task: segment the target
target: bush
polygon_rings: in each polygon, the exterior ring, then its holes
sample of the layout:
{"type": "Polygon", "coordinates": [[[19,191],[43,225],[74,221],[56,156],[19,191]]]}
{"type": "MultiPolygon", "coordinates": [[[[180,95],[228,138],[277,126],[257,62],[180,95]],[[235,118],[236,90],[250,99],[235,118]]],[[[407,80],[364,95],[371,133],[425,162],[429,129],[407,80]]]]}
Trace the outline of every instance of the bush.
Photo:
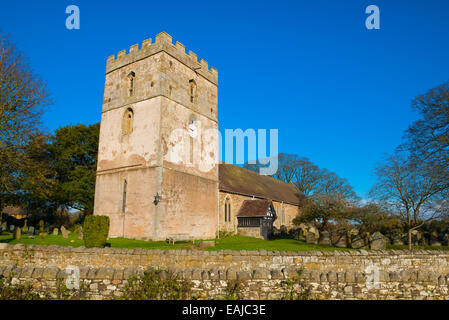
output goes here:
{"type": "Polygon", "coordinates": [[[185,280],[179,280],[178,277],[171,272],[155,269],[150,269],[144,272],[143,276],[136,276],[129,279],[127,284],[124,288],[122,299],[127,300],[180,300],[191,299],[192,283],[185,280]],[[165,276],[161,276],[164,271],[165,276]]]}
{"type": "Polygon", "coordinates": [[[23,233],[23,234],[27,234],[29,230],[27,224],[27,219],[24,220],[24,225],[22,229],[23,233]]]}
{"type": "Polygon", "coordinates": [[[4,277],[0,277],[0,300],[40,300],[40,295],[33,291],[33,288],[31,284],[13,286],[9,285],[10,279],[5,279],[4,277]]]}
{"type": "Polygon", "coordinates": [[[105,247],[109,231],[109,225],[110,225],[108,216],[87,216],[84,221],[83,230],[83,237],[86,248],[99,247],[105,247]]]}

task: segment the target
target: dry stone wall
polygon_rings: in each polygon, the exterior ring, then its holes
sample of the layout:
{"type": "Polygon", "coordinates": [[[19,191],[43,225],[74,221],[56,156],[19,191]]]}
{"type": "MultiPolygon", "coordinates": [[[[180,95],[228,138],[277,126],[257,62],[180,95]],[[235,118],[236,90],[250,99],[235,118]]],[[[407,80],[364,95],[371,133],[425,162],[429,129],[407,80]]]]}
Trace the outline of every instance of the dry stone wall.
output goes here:
{"type": "Polygon", "coordinates": [[[66,267],[78,267],[80,271],[80,280],[85,290],[85,299],[111,299],[120,297],[129,277],[141,274],[148,268],[162,268],[177,274],[179,279],[191,281],[194,296],[203,299],[221,298],[225,296],[226,288],[230,281],[239,281],[243,284],[241,293],[243,299],[280,299],[301,287],[308,292],[306,298],[315,299],[449,299],[449,253],[442,251],[365,251],[299,252],[235,251],[170,250],[166,251],[135,249],[93,249],[50,246],[38,246],[10,245],[0,244],[0,274],[16,284],[30,282],[39,290],[54,288],[60,279],[67,277],[66,267]],[[298,270],[302,275],[298,281],[298,270]]]}

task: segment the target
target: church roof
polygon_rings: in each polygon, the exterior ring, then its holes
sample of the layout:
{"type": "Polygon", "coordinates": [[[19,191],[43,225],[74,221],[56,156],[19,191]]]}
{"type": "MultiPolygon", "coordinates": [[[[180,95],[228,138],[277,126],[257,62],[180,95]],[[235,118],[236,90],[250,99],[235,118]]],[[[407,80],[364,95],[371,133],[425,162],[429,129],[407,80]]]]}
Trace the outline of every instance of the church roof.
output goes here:
{"type": "Polygon", "coordinates": [[[7,206],[3,208],[2,213],[3,213],[16,218],[22,218],[27,216],[27,212],[22,207],[18,206],[7,206]]]}
{"type": "Polygon", "coordinates": [[[219,163],[219,187],[220,191],[233,193],[265,199],[288,203],[296,205],[300,205],[301,201],[304,197],[296,188],[294,185],[286,183],[272,177],[261,175],[256,172],[235,165],[224,163],[219,163]]]}
{"type": "Polygon", "coordinates": [[[270,208],[271,204],[271,201],[267,200],[245,200],[242,204],[237,215],[237,217],[262,217],[266,216],[267,213],[270,208]]]}

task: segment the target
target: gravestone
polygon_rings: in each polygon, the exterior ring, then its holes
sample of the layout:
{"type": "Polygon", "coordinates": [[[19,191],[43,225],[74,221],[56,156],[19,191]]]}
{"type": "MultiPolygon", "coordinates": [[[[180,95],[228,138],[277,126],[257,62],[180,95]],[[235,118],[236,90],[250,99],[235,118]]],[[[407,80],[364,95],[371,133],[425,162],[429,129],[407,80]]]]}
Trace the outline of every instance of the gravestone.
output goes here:
{"type": "Polygon", "coordinates": [[[313,232],[307,232],[306,237],[306,243],[311,244],[318,244],[318,238],[317,238],[315,233],[313,232]]]}
{"type": "Polygon", "coordinates": [[[81,225],[78,229],[77,238],[80,240],[84,239],[83,238],[83,230],[81,225]]]}
{"type": "Polygon", "coordinates": [[[399,245],[397,246],[404,245],[404,243],[401,238],[402,237],[397,236],[393,238],[392,244],[395,245],[399,245]]]}
{"type": "Polygon", "coordinates": [[[2,231],[6,231],[7,229],[7,224],[8,223],[4,222],[2,224],[2,231]]]}
{"type": "Polygon", "coordinates": [[[366,240],[362,237],[363,236],[357,235],[352,238],[352,240],[351,247],[355,249],[365,249],[367,247],[365,241],[366,240]]]}
{"type": "Polygon", "coordinates": [[[13,233],[15,229],[15,226],[14,225],[10,225],[9,227],[9,231],[13,233]]]}
{"type": "Polygon", "coordinates": [[[298,231],[298,235],[297,239],[300,241],[306,241],[306,237],[303,229],[299,229],[298,231]]]}
{"type": "Polygon", "coordinates": [[[49,232],[49,227],[45,227],[44,232],[48,234],[49,232]]]}
{"type": "Polygon", "coordinates": [[[28,230],[28,235],[34,235],[34,226],[30,226],[28,230]]]}
{"type": "Polygon", "coordinates": [[[321,231],[319,243],[323,245],[331,245],[330,235],[328,231],[323,231],[322,233],[321,231]]]}
{"type": "Polygon", "coordinates": [[[203,248],[206,247],[213,247],[215,246],[215,242],[214,240],[211,240],[207,241],[200,241],[198,244],[198,246],[203,248]]]}
{"type": "Polygon", "coordinates": [[[52,234],[54,235],[58,235],[59,233],[59,232],[58,228],[54,228],[52,234]]]}
{"type": "Polygon", "coordinates": [[[20,240],[21,236],[21,230],[20,228],[16,228],[14,232],[14,239],[16,240],[20,240]]]}
{"type": "Polygon", "coordinates": [[[441,242],[437,241],[436,241],[433,242],[432,241],[430,245],[433,246],[439,246],[437,247],[442,246],[441,242]]]}
{"type": "Polygon", "coordinates": [[[438,233],[436,232],[432,232],[430,235],[430,244],[432,247],[435,243],[436,246],[441,246],[441,244],[438,237],[438,233]]]}
{"type": "Polygon", "coordinates": [[[68,237],[68,233],[67,229],[63,226],[61,227],[61,231],[63,238],[67,239],[68,237]]]}
{"type": "Polygon", "coordinates": [[[445,246],[449,246],[449,234],[445,234],[443,238],[444,240],[444,244],[445,246]]]}
{"type": "Polygon", "coordinates": [[[339,238],[338,238],[336,243],[334,243],[334,246],[341,248],[346,248],[347,246],[347,238],[345,234],[344,235],[340,235],[339,238]]]}
{"type": "Polygon", "coordinates": [[[387,239],[384,235],[379,232],[375,232],[370,236],[371,248],[373,250],[385,250],[386,248],[387,243],[387,239]]]}

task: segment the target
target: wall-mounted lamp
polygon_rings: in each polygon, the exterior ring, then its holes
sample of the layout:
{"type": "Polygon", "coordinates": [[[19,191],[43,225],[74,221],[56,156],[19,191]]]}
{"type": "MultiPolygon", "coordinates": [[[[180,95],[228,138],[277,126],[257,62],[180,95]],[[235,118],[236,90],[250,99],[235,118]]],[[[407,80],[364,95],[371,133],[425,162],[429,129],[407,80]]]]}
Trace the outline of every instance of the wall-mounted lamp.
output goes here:
{"type": "Polygon", "coordinates": [[[154,199],[153,203],[156,205],[158,204],[161,199],[161,196],[157,193],[154,199]]]}

